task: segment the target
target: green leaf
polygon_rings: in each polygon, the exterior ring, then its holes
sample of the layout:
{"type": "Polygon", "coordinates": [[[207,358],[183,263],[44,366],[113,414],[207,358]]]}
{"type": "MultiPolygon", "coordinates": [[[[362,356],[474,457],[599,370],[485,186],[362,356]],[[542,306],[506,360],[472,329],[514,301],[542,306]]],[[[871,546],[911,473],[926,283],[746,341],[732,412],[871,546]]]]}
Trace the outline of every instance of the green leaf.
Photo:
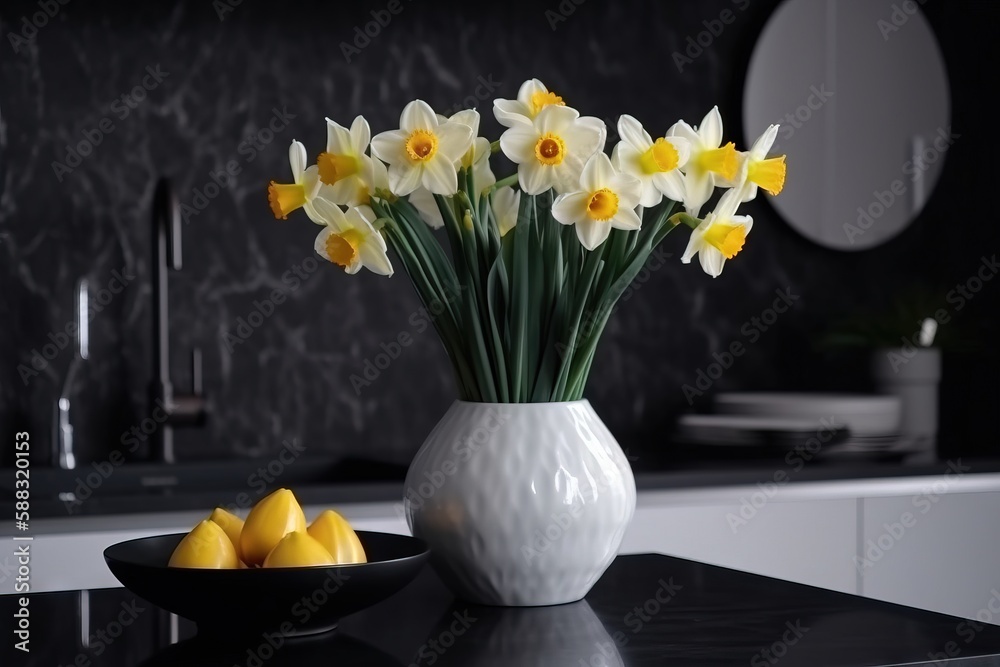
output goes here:
{"type": "Polygon", "coordinates": [[[589,251],[573,290],[573,303],[567,324],[566,352],[562,356],[561,363],[554,390],[555,400],[569,400],[565,396],[569,378],[580,341],[581,329],[583,325],[588,296],[601,264],[601,253],[597,251],[589,251]]]}
{"type": "Polygon", "coordinates": [[[444,222],[450,254],[406,198],[389,201],[376,197],[371,201],[383,235],[399,259],[426,309],[441,313],[432,320],[451,361],[461,397],[470,401],[535,402],[573,400],[582,397],[600,337],[621,295],[642,268],[653,249],[676,227],[668,218],[675,204],[664,205],[651,222],[648,215],[639,231],[612,230],[606,243],[591,253],[580,245],[575,227],[561,225],[551,217],[552,191],[536,196],[522,195],[516,227],[501,238],[492,204],[492,187],[478,193],[472,171],[463,169],[458,173],[460,190],[452,197],[434,196],[444,222]]]}
{"type": "Polygon", "coordinates": [[[527,255],[530,238],[533,234],[533,200],[529,197],[522,197],[516,226],[507,236],[514,235],[513,251],[513,268],[511,276],[511,315],[512,355],[510,360],[511,372],[511,401],[522,402],[528,400],[524,389],[527,383],[526,374],[526,353],[529,300],[528,302],[529,259],[527,255]]]}
{"type": "MultiPolygon", "coordinates": [[[[474,374],[471,369],[457,328],[451,318],[440,316],[433,319],[432,322],[445,348],[452,363],[461,396],[467,400],[475,400],[478,395],[474,374]]],[[[410,281],[425,307],[429,310],[438,296],[429,283],[423,278],[424,273],[413,250],[402,233],[397,221],[393,220],[392,224],[385,226],[388,242],[402,262],[410,281]]]]}
{"type": "Polygon", "coordinates": [[[494,264],[490,270],[487,280],[487,302],[489,314],[489,328],[493,346],[498,353],[495,361],[494,374],[498,382],[498,399],[502,402],[510,402],[510,392],[508,378],[508,369],[503,340],[501,333],[501,325],[507,320],[505,311],[506,297],[505,279],[506,273],[501,255],[497,255],[494,264]]]}

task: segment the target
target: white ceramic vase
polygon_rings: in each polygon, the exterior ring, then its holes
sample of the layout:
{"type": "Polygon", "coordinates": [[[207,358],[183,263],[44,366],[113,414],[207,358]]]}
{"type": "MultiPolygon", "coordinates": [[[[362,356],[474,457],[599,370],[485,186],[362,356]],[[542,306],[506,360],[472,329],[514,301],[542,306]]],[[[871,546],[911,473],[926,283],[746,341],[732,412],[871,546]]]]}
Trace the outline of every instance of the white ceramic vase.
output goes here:
{"type": "Polygon", "coordinates": [[[455,402],[419,449],[407,473],[403,507],[412,534],[430,544],[432,565],[457,596],[474,603],[507,606],[538,606],[573,602],[584,597],[614,559],[634,512],[636,495],[633,474],[621,448],[586,399],[573,402],[506,404],[455,402]]]}

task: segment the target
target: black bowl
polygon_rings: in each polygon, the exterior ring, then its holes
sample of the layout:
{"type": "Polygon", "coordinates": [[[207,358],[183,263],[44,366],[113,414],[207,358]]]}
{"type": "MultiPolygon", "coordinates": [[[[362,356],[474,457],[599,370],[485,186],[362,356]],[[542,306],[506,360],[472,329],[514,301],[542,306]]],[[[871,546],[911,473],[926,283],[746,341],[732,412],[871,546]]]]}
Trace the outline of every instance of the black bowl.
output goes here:
{"type": "Polygon", "coordinates": [[[427,545],[419,539],[394,534],[357,531],[369,562],[362,564],[292,568],[270,568],[227,570],[167,567],[168,560],[184,534],[172,534],[126,541],[108,547],[103,553],[109,568],[123,586],[142,599],[196,623],[200,633],[250,634],[275,633],[285,636],[300,636],[333,630],[340,618],[374,605],[405,587],[419,573],[429,555],[427,545]]]}

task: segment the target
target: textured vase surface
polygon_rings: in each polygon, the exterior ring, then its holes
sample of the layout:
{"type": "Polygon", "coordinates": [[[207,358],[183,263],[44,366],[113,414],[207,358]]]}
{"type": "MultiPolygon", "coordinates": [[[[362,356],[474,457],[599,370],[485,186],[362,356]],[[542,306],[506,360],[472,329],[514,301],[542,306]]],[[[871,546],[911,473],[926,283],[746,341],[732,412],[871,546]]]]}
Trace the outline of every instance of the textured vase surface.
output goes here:
{"type": "Polygon", "coordinates": [[[560,604],[579,600],[587,593],[614,559],[635,509],[636,492],[632,471],[620,447],[587,400],[555,403],[504,404],[455,402],[425,441],[410,466],[405,485],[403,507],[411,532],[429,544],[433,567],[457,595],[473,603],[509,606],[534,606],[560,604]]]}

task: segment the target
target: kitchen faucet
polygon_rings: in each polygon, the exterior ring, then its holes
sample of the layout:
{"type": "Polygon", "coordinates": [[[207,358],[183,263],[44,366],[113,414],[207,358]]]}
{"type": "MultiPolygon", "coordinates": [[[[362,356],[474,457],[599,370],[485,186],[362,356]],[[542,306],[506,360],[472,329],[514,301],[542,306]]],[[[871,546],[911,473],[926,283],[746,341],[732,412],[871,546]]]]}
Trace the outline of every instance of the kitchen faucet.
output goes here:
{"type": "Polygon", "coordinates": [[[192,392],[185,395],[174,395],[169,373],[168,269],[179,270],[181,266],[181,222],[179,205],[168,178],[161,178],[156,185],[153,202],[152,228],[152,268],[153,375],[150,387],[150,413],[160,409],[165,415],[151,437],[151,453],[154,459],[167,463],[175,463],[173,427],[203,425],[207,417],[207,405],[203,392],[201,351],[197,348],[192,350],[192,392]]]}
{"type": "Polygon", "coordinates": [[[89,281],[84,277],[77,283],[76,316],[77,314],[75,350],[56,402],[53,420],[52,451],[52,464],[63,469],[74,469],[77,465],[74,444],[74,428],[71,409],[71,395],[78,371],[83,363],[89,359],[89,281]]]}

